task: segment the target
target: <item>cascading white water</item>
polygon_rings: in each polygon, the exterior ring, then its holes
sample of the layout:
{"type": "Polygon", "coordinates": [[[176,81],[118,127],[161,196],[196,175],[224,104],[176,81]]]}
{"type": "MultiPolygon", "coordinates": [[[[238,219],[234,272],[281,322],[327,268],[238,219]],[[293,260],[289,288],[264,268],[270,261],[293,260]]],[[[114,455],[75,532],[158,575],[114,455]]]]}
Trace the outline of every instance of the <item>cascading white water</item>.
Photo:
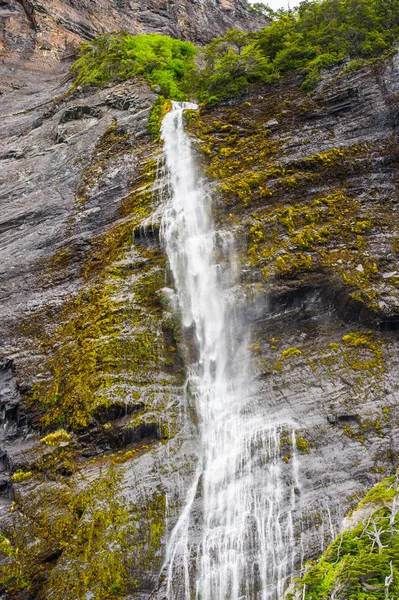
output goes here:
{"type": "Polygon", "coordinates": [[[194,326],[199,359],[188,367],[189,385],[199,419],[201,450],[197,472],[187,494],[185,506],[170,538],[166,555],[167,595],[169,600],[190,600],[195,597],[199,600],[275,600],[282,596],[287,578],[293,571],[294,545],[291,511],[295,503],[294,486],[298,486],[296,465],[294,424],[275,422],[268,416],[266,402],[261,403],[249,386],[248,338],[235,315],[228,292],[233,284],[236,268],[231,238],[215,231],[211,211],[211,199],[204,181],[198,172],[189,138],[184,130],[183,111],[196,106],[188,103],[173,103],[172,109],[165,117],[162,124],[163,166],[159,187],[163,192],[162,238],[173,275],[184,327],[194,326]],[[283,483],[281,470],[280,433],[290,428],[294,456],[290,487],[283,483]],[[200,523],[192,523],[192,508],[200,503],[200,523]],[[226,245],[230,259],[219,266],[217,256],[226,255],[226,245]]]}

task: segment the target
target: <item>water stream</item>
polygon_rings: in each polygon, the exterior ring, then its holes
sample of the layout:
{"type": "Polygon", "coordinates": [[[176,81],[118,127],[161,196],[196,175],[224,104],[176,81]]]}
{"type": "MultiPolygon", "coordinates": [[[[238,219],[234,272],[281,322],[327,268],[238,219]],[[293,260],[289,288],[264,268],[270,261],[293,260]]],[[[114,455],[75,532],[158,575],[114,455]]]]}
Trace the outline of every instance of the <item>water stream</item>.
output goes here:
{"type": "Polygon", "coordinates": [[[195,331],[197,358],[188,368],[188,387],[198,416],[200,440],[200,452],[197,470],[186,496],[186,502],[169,540],[165,565],[168,600],[276,600],[282,597],[287,580],[292,573],[295,558],[292,513],[296,501],[295,490],[299,487],[295,445],[295,424],[280,421],[268,414],[267,401],[260,402],[250,381],[249,354],[249,332],[237,317],[231,292],[235,282],[237,268],[232,235],[216,231],[211,212],[211,199],[207,185],[198,168],[190,140],[184,129],[183,111],[196,105],[175,102],[162,123],[163,165],[160,175],[159,187],[163,192],[162,238],[174,280],[183,326],[195,331]],[[286,435],[288,429],[292,446],[290,485],[283,480],[280,444],[282,431],[286,435]]]}

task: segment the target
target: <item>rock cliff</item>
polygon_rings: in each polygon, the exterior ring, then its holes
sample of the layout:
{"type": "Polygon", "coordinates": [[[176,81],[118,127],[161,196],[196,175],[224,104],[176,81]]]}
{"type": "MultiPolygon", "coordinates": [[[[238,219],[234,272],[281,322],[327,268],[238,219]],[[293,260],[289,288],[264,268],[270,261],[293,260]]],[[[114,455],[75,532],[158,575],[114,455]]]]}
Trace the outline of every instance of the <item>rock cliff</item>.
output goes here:
{"type": "Polygon", "coordinates": [[[125,30],[131,33],[144,33],[157,32],[201,43],[225,33],[227,28],[237,28],[251,31],[256,30],[263,19],[254,13],[250,13],[248,4],[243,0],[150,0],[142,2],[136,2],[132,0],[85,0],[78,2],[71,0],[3,0],[0,6],[1,40],[0,48],[4,51],[25,54],[25,59],[32,53],[42,54],[46,58],[64,57],[72,52],[78,43],[84,40],[91,39],[102,32],[125,30]]]}
{"type": "MultiPolygon", "coordinates": [[[[74,49],[77,42],[104,30],[159,31],[202,42],[230,27],[254,28],[242,2],[173,2],[133,3],[8,2],[1,3],[3,45],[7,50],[2,87],[0,266],[0,393],[2,426],[1,480],[3,528],[12,545],[1,539],[2,565],[9,575],[1,580],[6,598],[134,598],[163,597],[159,576],[167,536],[176,520],[195,465],[197,446],[195,413],[184,409],[185,363],[191,352],[191,332],[182,331],[173,309],[173,286],[159,240],[159,200],[154,186],[159,148],[146,131],[154,94],[142,80],[68,93],[67,64],[54,62],[74,49]]],[[[295,77],[273,86],[259,86],[228,105],[205,110],[187,126],[198,141],[198,156],[213,186],[215,219],[220,229],[234,232],[241,271],[233,293],[252,338],[249,349],[257,398],[271,413],[295,421],[300,481],[295,501],[296,569],[308,558],[317,557],[335,536],[346,513],[381,477],[395,472],[399,450],[397,323],[399,319],[397,201],[397,146],[399,64],[398,55],[352,72],[343,64],[328,70],[312,95],[300,91],[295,77]]],[[[281,431],[281,465],[289,485],[294,443],[288,431],[281,431]]]]}
{"type": "MultiPolygon", "coordinates": [[[[396,364],[398,307],[396,230],[397,192],[397,93],[399,61],[395,58],[345,76],[345,64],[330,70],[311,96],[299,92],[296,78],[273,90],[257,89],[233,106],[210,110],[189,124],[200,139],[208,175],[216,180],[215,211],[221,228],[234,229],[241,259],[241,280],[236,296],[251,329],[254,375],[259,381],[259,403],[266,402],[272,414],[296,420],[301,483],[295,518],[299,542],[297,561],[316,556],[335,535],[347,510],[384,474],[394,473],[397,465],[398,431],[396,364]]],[[[287,480],[292,459],[292,439],[282,437],[282,453],[287,465],[287,480]]]]}

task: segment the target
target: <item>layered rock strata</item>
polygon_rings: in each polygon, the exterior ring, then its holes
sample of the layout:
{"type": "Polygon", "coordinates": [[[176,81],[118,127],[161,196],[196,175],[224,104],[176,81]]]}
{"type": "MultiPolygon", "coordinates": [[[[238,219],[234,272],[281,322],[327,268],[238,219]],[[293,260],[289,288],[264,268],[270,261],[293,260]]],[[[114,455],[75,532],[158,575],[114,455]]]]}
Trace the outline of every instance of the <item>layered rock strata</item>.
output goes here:
{"type": "MultiPolygon", "coordinates": [[[[1,136],[1,330],[0,397],[3,421],[1,474],[3,529],[17,553],[2,545],[3,569],[10,569],[5,598],[76,598],[75,581],[96,598],[113,585],[120,597],[147,598],[157,587],[166,539],[179,513],[198,455],[195,411],[187,410],[184,365],[193,350],[191,332],[182,332],[173,305],[173,286],[160,245],[158,195],[153,193],[158,147],[147,134],[148,116],[156,95],[140,80],[65,95],[69,85],[52,66],[39,78],[32,61],[26,71],[9,61],[3,86],[1,136]],[[110,548],[109,570],[100,569],[102,552],[110,548]],[[88,523],[102,534],[94,541],[88,523]]],[[[300,92],[296,78],[273,87],[259,87],[229,105],[207,110],[189,124],[198,140],[198,156],[214,186],[214,214],[219,228],[234,234],[240,259],[240,277],[232,293],[251,333],[252,374],[257,401],[295,422],[300,484],[295,493],[296,568],[308,557],[317,557],[337,532],[344,515],[377,480],[396,471],[398,450],[397,324],[398,320],[397,143],[399,68],[397,56],[351,73],[344,64],[329,71],[312,95],[300,92]]],[[[15,46],[34,33],[33,18],[52,20],[57,4],[41,12],[9,3],[1,8],[25,27],[15,46]]],[[[289,485],[294,446],[289,431],[281,430],[281,464],[289,485]]],[[[90,36],[75,27],[76,39],[90,36]]]]}

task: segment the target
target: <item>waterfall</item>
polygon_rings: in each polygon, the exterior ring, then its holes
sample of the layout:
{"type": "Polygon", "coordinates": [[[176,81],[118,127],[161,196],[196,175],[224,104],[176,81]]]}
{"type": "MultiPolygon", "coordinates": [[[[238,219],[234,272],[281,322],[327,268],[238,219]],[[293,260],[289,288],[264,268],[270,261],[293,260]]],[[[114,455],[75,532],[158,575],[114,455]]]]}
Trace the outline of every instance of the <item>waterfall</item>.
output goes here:
{"type": "Polygon", "coordinates": [[[169,540],[165,562],[168,600],[245,600],[275,600],[282,597],[288,577],[292,574],[295,557],[292,513],[295,503],[295,487],[299,487],[295,446],[295,425],[291,422],[282,423],[268,414],[267,403],[254,393],[249,366],[249,333],[236,315],[231,293],[237,269],[232,237],[215,229],[211,211],[211,197],[205,181],[198,169],[190,140],[184,129],[183,111],[196,105],[174,102],[172,108],[162,122],[163,161],[158,188],[162,190],[163,209],[161,235],[174,281],[184,327],[195,331],[197,354],[193,364],[187,365],[189,390],[198,416],[200,439],[200,449],[197,471],[186,497],[186,502],[169,540]],[[289,429],[294,457],[291,461],[291,483],[287,487],[282,472],[284,465],[280,451],[281,433],[289,429]]]}

